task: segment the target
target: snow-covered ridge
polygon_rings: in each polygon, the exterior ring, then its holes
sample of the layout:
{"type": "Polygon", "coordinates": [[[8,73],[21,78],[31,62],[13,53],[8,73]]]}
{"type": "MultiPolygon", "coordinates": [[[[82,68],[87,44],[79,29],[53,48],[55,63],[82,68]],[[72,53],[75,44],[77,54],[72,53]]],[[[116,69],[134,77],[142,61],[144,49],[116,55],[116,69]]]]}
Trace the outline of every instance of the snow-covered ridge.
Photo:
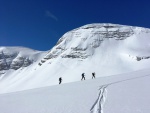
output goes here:
{"type": "MultiPolygon", "coordinates": [[[[148,39],[144,39],[145,37],[145,35],[147,35],[146,37],[148,38],[150,34],[150,29],[140,27],[126,26],[124,25],[104,23],[105,24],[90,24],[77,28],[66,33],[61,37],[56,45],[44,58],[43,60],[45,63],[46,59],[50,59],[57,58],[58,56],[62,58],[78,58],[85,59],[90,56],[93,55],[96,48],[100,48],[103,42],[104,43],[112,40],[112,44],[115,40],[119,42],[120,44],[121,40],[126,40],[124,39],[130,40],[131,38],[131,41],[134,40],[130,37],[135,37],[139,38],[144,35],[144,37],[143,39],[139,39],[138,40],[142,40],[144,41],[148,39]]],[[[141,59],[150,56],[137,56],[138,58],[136,59],[141,59]]],[[[127,43],[129,42],[129,44],[134,42],[131,42],[128,41],[127,43]]],[[[108,45],[105,46],[109,46],[109,43],[108,45]]],[[[124,43],[124,41],[121,42],[124,43]]],[[[127,45],[129,46],[131,45],[127,45]]],[[[136,40],[138,39],[135,39],[136,40]]],[[[42,62],[41,63],[42,65],[42,62]]]]}
{"type": "Polygon", "coordinates": [[[40,55],[41,53],[42,55],[42,52],[26,48],[22,47],[0,47],[0,71],[5,70],[13,69],[16,70],[22,67],[26,67],[30,65],[34,62],[37,61],[40,55]]]}

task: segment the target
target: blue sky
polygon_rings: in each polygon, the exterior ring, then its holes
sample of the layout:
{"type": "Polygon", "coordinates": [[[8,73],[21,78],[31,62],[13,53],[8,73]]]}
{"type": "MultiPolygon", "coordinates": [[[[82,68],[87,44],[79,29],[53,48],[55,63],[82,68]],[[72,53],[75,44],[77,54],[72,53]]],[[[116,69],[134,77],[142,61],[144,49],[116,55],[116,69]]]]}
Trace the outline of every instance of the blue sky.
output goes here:
{"type": "Polygon", "coordinates": [[[0,0],[0,46],[22,46],[34,49],[43,51],[51,49],[56,43],[61,36],[68,31],[86,24],[95,23],[110,23],[128,25],[134,26],[138,26],[150,28],[150,1],[148,0],[109,0],[0,0]]]}

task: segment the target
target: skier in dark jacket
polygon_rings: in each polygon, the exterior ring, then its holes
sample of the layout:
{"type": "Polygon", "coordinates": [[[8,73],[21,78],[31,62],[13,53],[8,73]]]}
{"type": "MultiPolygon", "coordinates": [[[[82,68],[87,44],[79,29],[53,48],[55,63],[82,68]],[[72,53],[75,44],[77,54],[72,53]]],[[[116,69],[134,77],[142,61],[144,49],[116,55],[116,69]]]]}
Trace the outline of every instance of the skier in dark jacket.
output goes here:
{"type": "Polygon", "coordinates": [[[85,74],[83,73],[82,73],[82,79],[80,80],[84,80],[83,79],[85,80],[85,74]]]}
{"type": "Polygon", "coordinates": [[[95,78],[95,72],[93,72],[92,75],[92,79],[95,78]]]}
{"type": "Polygon", "coordinates": [[[62,80],[61,76],[59,79],[59,84],[61,84],[62,80]]]}

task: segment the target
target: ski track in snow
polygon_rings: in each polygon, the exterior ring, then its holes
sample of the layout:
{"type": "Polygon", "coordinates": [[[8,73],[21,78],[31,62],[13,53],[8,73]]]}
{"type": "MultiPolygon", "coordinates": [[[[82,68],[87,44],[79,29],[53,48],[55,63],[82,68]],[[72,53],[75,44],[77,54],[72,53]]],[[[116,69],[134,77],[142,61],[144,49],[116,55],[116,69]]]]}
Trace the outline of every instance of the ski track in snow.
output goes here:
{"type": "Polygon", "coordinates": [[[101,86],[99,90],[100,90],[98,97],[94,104],[90,110],[91,112],[89,113],[103,113],[103,106],[105,102],[106,98],[107,90],[106,89],[108,85],[105,85],[101,86]]]}
{"type": "MultiPolygon", "coordinates": [[[[134,109],[130,109],[130,105],[125,106],[124,107],[125,103],[120,105],[122,106],[121,110],[115,110],[114,105],[117,106],[117,109],[119,108],[120,104],[118,101],[121,102],[123,101],[117,100],[117,102],[117,103],[111,100],[116,94],[114,101],[117,97],[120,89],[115,89],[122,84],[130,82],[128,86],[130,86],[131,85],[132,81],[136,80],[140,81],[140,78],[145,78],[149,80],[150,74],[146,73],[148,74],[143,75],[143,71],[141,76],[141,74],[137,75],[137,73],[133,74],[137,76],[128,76],[124,78],[121,77],[117,78],[118,76],[115,77],[110,79],[105,79],[97,78],[100,80],[93,80],[81,82],[74,83],[62,86],[60,85],[53,87],[45,87],[44,89],[40,89],[32,90],[21,92],[4,94],[0,94],[0,100],[1,98],[0,107],[0,113],[11,113],[11,111],[14,113],[106,113],[104,112],[110,113],[108,112],[114,109],[113,113],[137,113],[136,110],[144,110],[144,111],[140,113],[148,113],[150,112],[146,112],[145,108],[149,110],[149,100],[144,101],[144,97],[139,99],[139,100],[143,100],[142,102],[147,104],[142,105],[138,104],[139,109],[136,108],[138,107],[131,107],[134,109]],[[98,88],[97,92],[95,89],[98,88]],[[143,107],[146,105],[148,107],[143,107]],[[114,112],[115,111],[120,111],[118,112],[114,112]],[[117,87],[113,87],[116,85],[117,87]],[[89,94],[89,93],[89,92],[93,94],[89,94]],[[112,108],[110,109],[108,110],[108,108],[112,108]],[[90,84],[93,83],[95,84],[90,84]],[[111,99],[110,97],[111,94],[111,99]],[[119,112],[122,111],[124,112],[119,112]]],[[[132,90],[136,85],[132,84],[135,85],[130,89],[126,91],[128,91],[132,90]]],[[[129,94],[133,94],[137,92],[136,90],[129,94]]],[[[139,96],[142,96],[142,93],[136,97],[137,100],[139,96]]],[[[131,105],[136,106],[135,101],[131,105]]],[[[124,99],[128,99],[126,95],[124,99]]],[[[130,98],[134,101],[135,98],[130,98]]],[[[121,95],[120,97],[121,99],[123,95],[121,95]]],[[[147,93],[145,97],[149,94],[146,92],[147,93]]],[[[130,97],[134,96],[136,95],[130,95],[132,96],[130,97]]],[[[127,94],[129,93],[124,93],[127,94]]]]}
{"type": "Polygon", "coordinates": [[[128,79],[123,80],[114,82],[100,86],[99,91],[100,89],[97,100],[95,102],[91,108],[90,111],[90,113],[105,113],[103,111],[103,107],[107,97],[107,89],[106,88],[111,85],[117,84],[122,82],[126,82],[127,81],[141,78],[146,77],[150,77],[150,75],[143,75],[145,76],[135,77],[128,79]]]}

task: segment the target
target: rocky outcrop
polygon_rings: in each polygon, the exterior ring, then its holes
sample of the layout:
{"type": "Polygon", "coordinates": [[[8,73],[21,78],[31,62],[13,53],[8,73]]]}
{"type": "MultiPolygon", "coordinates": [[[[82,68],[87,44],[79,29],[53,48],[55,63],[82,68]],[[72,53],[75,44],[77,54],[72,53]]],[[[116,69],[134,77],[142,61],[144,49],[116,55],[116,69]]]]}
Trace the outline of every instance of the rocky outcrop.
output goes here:
{"type": "Polygon", "coordinates": [[[78,58],[85,59],[89,56],[86,54],[86,50],[87,48],[82,49],[84,48],[80,48],[74,47],[76,48],[71,48],[71,52],[68,54],[64,54],[60,56],[63,58],[78,58]]]}
{"type": "Polygon", "coordinates": [[[138,61],[145,59],[149,59],[150,57],[150,56],[142,56],[144,57],[137,56],[136,59],[138,61]]]}
{"type": "Polygon", "coordinates": [[[18,55],[17,53],[9,54],[2,52],[0,54],[0,71],[5,70],[12,69],[16,70],[20,68],[21,67],[26,67],[30,65],[31,63],[32,65],[32,60],[31,60],[28,58],[23,57],[18,55]]]}
{"type": "Polygon", "coordinates": [[[17,56],[14,60],[13,58],[12,64],[11,62],[10,68],[16,70],[22,67],[26,67],[30,65],[32,62],[32,61],[27,58],[25,58],[21,56],[17,56]]]}
{"type": "Polygon", "coordinates": [[[43,58],[44,62],[40,62],[39,66],[40,65],[46,61],[44,60],[54,59],[58,57],[67,58],[72,58],[72,59],[76,58],[81,59],[85,59],[89,56],[91,56],[91,54],[89,54],[88,49],[93,49],[93,50],[97,48],[102,44],[104,40],[110,39],[119,40],[123,40],[135,34],[134,33],[133,27],[129,26],[118,25],[112,24],[89,24],[73,30],[68,32],[61,37],[54,48],[51,49],[47,55],[43,58]],[[84,45],[83,47],[84,43],[86,43],[85,46],[84,45]]]}
{"type": "Polygon", "coordinates": [[[2,50],[0,53],[0,72],[2,70],[6,70],[10,69],[10,64],[11,66],[12,60],[18,55],[15,53],[12,54],[8,53],[4,53],[2,50]]]}
{"type": "Polygon", "coordinates": [[[32,64],[34,59],[32,58],[36,58],[33,56],[38,56],[35,54],[40,52],[36,51],[25,48],[11,47],[13,48],[9,47],[0,47],[0,71],[8,70],[11,69],[16,70],[22,67],[27,67],[32,64]]]}

